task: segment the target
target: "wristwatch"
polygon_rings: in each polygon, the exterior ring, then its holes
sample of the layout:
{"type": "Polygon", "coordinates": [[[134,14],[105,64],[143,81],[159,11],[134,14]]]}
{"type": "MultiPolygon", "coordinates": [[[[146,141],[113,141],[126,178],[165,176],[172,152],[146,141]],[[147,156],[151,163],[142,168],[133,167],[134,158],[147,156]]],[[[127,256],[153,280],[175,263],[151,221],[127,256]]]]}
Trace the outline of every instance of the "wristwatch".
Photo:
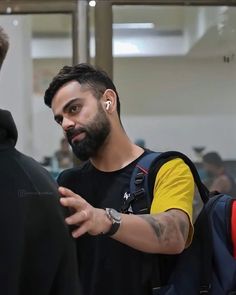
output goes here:
{"type": "Polygon", "coordinates": [[[115,234],[118,230],[120,226],[121,222],[121,213],[117,212],[115,209],[111,208],[105,208],[105,211],[107,216],[112,222],[112,224],[108,232],[102,234],[109,236],[111,236],[115,234]]]}

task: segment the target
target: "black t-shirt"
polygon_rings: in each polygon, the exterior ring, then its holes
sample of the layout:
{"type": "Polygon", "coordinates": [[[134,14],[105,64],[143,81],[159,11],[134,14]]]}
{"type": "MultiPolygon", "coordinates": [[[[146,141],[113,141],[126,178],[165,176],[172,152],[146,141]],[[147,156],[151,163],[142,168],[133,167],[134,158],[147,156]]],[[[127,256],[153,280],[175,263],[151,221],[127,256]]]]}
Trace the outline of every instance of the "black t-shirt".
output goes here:
{"type": "MultiPolygon", "coordinates": [[[[78,260],[81,281],[85,295],[146,295],[151,294],[150,270],[150,264],[147,262],[152,259],[153,255],[144,253],[131,248],[106,236],[90,236],[86,234],[77,240],[78,260]]],[[[124,193],[129,192],[130,178],[134,167],[139,158],[124,168],[120,170],[112,172],[102,172],[96,169],[90,162],[86,162],[82,167],[67,170],[61,174],[58,180],[59,185],[67,187],[85,199],[93,206],[99,208],[109,207],[118,210],[122,207],[124,193]]]]}

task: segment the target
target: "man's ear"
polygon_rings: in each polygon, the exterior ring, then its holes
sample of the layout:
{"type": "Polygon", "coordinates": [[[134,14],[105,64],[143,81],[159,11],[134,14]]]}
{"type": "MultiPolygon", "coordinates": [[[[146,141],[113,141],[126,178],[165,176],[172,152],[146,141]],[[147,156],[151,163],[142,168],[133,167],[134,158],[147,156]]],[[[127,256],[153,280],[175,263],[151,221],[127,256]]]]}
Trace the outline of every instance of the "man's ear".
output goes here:
{"type": "Polygon", "coordinates": [[[110,112],[114,112],[112,111],[116,110],[117,106],[117,97],[115,92],[111,89],[106,89],[106,90],[103,95],[102,100],[103,100],[102,103],[103,103],[106,110],[106,111],[110,112]]]}

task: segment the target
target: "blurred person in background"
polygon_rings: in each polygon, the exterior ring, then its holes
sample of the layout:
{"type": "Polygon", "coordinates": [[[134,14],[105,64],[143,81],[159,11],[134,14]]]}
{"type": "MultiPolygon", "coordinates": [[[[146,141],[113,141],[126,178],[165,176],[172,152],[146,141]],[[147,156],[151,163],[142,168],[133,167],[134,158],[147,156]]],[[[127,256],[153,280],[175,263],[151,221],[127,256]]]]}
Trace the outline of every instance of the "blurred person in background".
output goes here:
{"type": "Polygon", "coordinates": [[[70,148],[70,146],[66,138],[62,138],[60,142],[60,149],[56,151],[54,156],[55,156],[56,159],[58,164],[58,168],[61,169],[71,168],[73,165],[73,156],[72,152],[70,148]]]}
{"type": "MultiPolygon", "coordinates": [[[[57,185],[47,171],[39,164],[34,160],[18,151],[15,147],[18,135],[16,126],[10,112],[6,110],[0,109],[0,189],[1,193],[0,220],[0,233],[1,237],[0,250],[0,293],[11,295],[80,295],[76,258],[76,253],[75,246],[67,226],[64,221],[65,215],[65,210],[60,206],[57,185]]],[[[9,46],[8,37],[0,26],[0,67],[1,67],[9,46]]]]}
{"type": "Polygon", "coordinates": [[[233,176],[228,173],[226,169],[223,161],[219,154],[216,152],[210,152],[206,154],[202,157],[203,163],[203,167],[206,172],[208,180],[208,187],[210,191],[216,191],[236,197],[236,184],[234,179],[233,176]]]}

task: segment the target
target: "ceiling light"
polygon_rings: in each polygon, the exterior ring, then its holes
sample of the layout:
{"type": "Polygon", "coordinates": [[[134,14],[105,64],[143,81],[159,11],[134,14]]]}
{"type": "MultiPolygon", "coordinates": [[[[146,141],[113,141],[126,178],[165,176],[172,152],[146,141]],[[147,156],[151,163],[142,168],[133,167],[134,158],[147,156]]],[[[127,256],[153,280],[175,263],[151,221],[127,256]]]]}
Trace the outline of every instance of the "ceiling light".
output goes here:
{"type": "Polygon", "coordinates": [[[12,8],[11,7],[7,7],[6,9],[6,13],[9,14],[11,14],[12,10],[12,8]]]}
{"type": "Polygon", "coordinates": [[[96,5],[96,1],[92,0],[90,1],[89,2],[89,6],[91,7],[95,7],[96,5]]]}
{"type": "Polygon", "coordinates": [[[155,27],[154,23],[114,23],[113,25],[113,29],[151,29],[155,28],[155,27]]]}

